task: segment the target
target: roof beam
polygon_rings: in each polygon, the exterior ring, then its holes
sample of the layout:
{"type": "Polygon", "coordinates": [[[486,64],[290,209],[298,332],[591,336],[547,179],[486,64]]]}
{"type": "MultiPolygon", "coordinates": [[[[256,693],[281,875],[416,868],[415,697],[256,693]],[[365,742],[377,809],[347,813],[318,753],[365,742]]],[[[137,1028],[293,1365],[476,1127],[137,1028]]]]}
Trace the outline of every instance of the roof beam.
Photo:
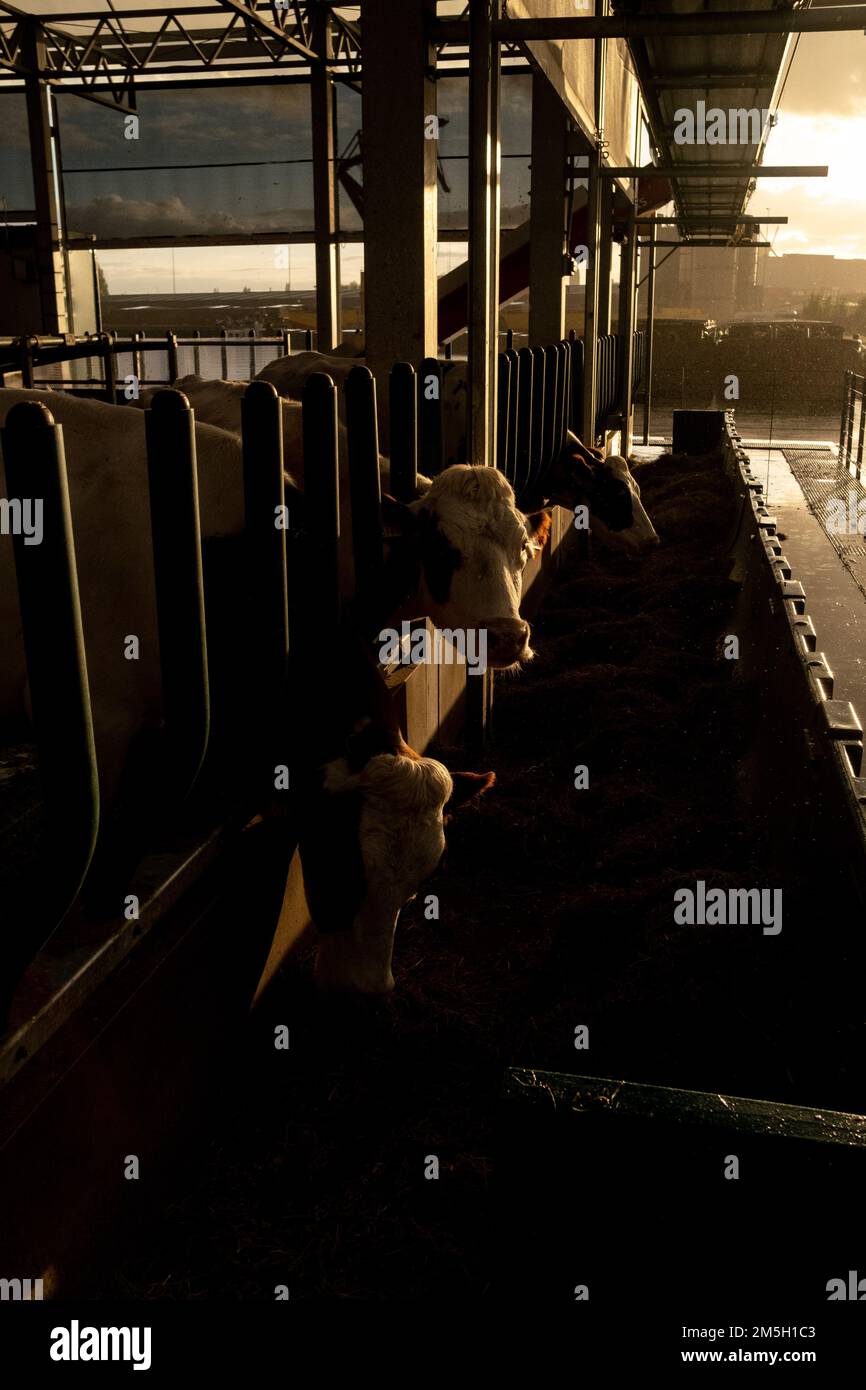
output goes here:
{"type": "Polygon", "coordinates": [[[715,73],[699,72],[683,72],[676,75],[650,76],[647,85],[658,90],[665,89],[700,89],[717,88],[750,89],[757,85],[772,84],[775,80],[776,74],[775,70],[763,69],[736,73],[728,71],[715,73]]]}
{"type": "Polygon", "coordinates": [[[721,213],[711,214],[689,213],[679,217],[666,217],[638,218],[639,227],[652,223],[657,226],[688,225],[705,226],[737,224],[736,225],[788,224],[788,216],[775,216],[757,217],[732,212],[727,214],[721,213]]]}
{"type": "Polygon", "coordinates": [[[315,65],[322,61],[319,55],[311,48],[277,25],[268,20],[256,10],[238,0],[219,0],[219,5],[245,20],[251,27],[280,41],[286,46],[303,57],[306,62],[315,65]]]}
{"type": "MultiPolygon", "coordinates": [[[[0,0],[0,21],[7,16],[17,21],[11,35],[0,35],[0,67],[20,76],[37,78],[49,86],[60,87],[64,64],[73,70],[77,65],[83,69],[84,42],[25,13],[4,1],[0,0]],[[41,53],[47,66],[37,70],[31,65],[41,53]],[[28,41],[31,34],[43,41],[35,46],[28,41]]],[[[87,59],[91,66],[82,78],[82,86],[78,96],[122,113],[135,113],[132,66],[111,59],[95,41],[86,40],[87,59]]]]}
{"type": "Polygon", "coordinates": [[[764,241],[752,241],[736,243],[724,238],[699,239],[675,241],[656,240],[652,242],[649,238],[639,240],[638,245],[641,247],[653,245],[657,247],[687,248],[702,247],[716,247],[734,249],[770,248],[771,243],[764,241]]]}
{"type": "MultiPolygon", "coordinates": [[[[866,30],[866,5],[850,5],[812,9],[774,9],[739,11],[698,12],[689,14],[625,14],[603,17],[564,17],[541,19],[499,19],[493,23],[493,38],[501,42],[580,40],[601,37],[619,38],[694,37],[721,35],[749,35],[866,30]]],[[[464,42],[468,35],[468,20],[439,20],[433,29],[436,42],[464,42]]]]}
{"type": "Polygon", "coordinates": [[[685,163],[660,166],[604,166],[599,169],[599,175],[606,178],[633,178],[652,175],[675,179],[705,179],[715,180],[720,178],[743,179],[753,179],[769,177],[793,178],[828,177],[828,166],[769,166],[749,164],[691,164],[685,163]]]}

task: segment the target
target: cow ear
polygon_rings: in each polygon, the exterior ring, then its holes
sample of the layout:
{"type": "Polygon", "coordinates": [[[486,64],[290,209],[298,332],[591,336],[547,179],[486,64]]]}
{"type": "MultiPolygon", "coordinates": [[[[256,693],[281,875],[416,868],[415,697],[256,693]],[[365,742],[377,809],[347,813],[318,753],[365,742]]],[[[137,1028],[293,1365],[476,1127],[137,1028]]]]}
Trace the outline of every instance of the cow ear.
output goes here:
{"type": "Polygon", "coordinates": [[[395,537],[416,535],[418,527],[418,520],[414,511],[406,504],[396,499],[389,494],[383,493],[381,499],[381,506],[380,511],[383,533],[384,537],[395,537]]]}
{"type": "Polygon", "coordinates": [[[595,484],[599,463],[592,457],[575,449],[572,445],[568,447],[561,457],[559,473],[563,484],[567,485],[569,489],[587,493],[591,491],[595,484]]]}
{"type": "Polygon", "coordinates": [[[443,809],[444,816],[448,817],[461,807],[477,799],[492,787],[496,780],[496,774],[491,771],[484,773],[463,772],[459,771],[451,773],[453,788],[452,794],[443,809]]]}
{"type": "Polygon", "coordinates": [[[526,517],[526,525],[530,540],[540,551],[545,545],[549,538],[552,521],[551,511],[541,510],[526,517]]]}

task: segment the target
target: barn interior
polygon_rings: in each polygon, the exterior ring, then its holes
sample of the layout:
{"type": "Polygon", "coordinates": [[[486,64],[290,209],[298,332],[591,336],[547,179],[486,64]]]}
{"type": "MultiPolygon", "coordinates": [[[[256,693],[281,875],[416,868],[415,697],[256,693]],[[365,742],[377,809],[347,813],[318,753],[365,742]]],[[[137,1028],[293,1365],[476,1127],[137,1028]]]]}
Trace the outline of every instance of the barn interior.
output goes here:
{"type": "MultiPolygon", "coordinates": [[[[866,7],[676,0],[400,0],[173,3],[0,0],[0,112],[11,142],[0,160],[0,435],[7,497],[44,496],[47,543],[28,547],[3,510],[7,596],[22,625],[29,686],[27,717],[0,719],[0,1000],[0,1184],[17,1198],[1,1216],[5,1274],[41,1280],[39,1298],[99,1303],[353,1299],[585,1299],[613,1312],[637,1280],[647,1303],[668,1308],[688,1268],[707,1297],[754,1307],[768,1288],[817,1306],[832,1275],[857,1267],[866,1128],[859,927],[866,897],[866,782],[860,714],[866,707],[866,557],[858,524],[865,421],[863,376],[845,369],[840,441],[742,437],[729,394],[671,409],[660,434],[653,404],[656,275],[668,257],[706,246],[722,257],[762,247],[775,218],[751,210],[761,179],[825,177],[826,165],[774,165],[764,158],[800,34],[864,30],[866,7]],[[309,831],[309,767],[343,747],[350,670],[398,548],[380,514],[380,452],[396,504],[448,468],[448,377],[466,400],[459,460],[504,474],[523,515],[548,505],[551,537],[523,571],[521,606],[537,655],[517,674],[471,676],[458,664],[373,667],[370,699],[418,753],[497,781],[447,826],[447,859],[399,915],[392,995],[332,998],[315,987],[316,931],[299,847],[309,831]],[[74,436],[50,394],[144,414],[164,722],[135,752],[150,798],[116,812],[103,793],[87,683],[90,611],[79,595],[83,502],[66,483],[74,436]],[[333,363],[303,395],[302,496],[277,393],[258,381],[242,402],[244,593],[233,591],[231,542],[202,565],[194,415],[173,385],[188,374],[242,383],[313,350],[333,363]],[[625,553],[552,498],[555,467],[573,434],[602,458],[625,457],[660,544],[646,554],[625,553]],[[205,292],[201,275],[237,249],[272,271],[276,288],[205,292]],[[682,112],[752,115],[732,139],[676,138],[682,112]],[[162,256],[164,292],[112,289],[112,275],[162,256]],[[715,918],[677,919],[677,892],[726,902],[715,918]],[[743,923],[723,914],[752,892],[763,914],[743,923]],[[176,291],[176,271],[199,259],[198,289],[176,291]],[[839,528],[830,504],[842,494],[856,524],[839,528]],[[292,290],[293,266],[310,265],[313,289],[292,290]]],[[[337,884],[349,867],[327,842],[316,858],[337,884]]]]}

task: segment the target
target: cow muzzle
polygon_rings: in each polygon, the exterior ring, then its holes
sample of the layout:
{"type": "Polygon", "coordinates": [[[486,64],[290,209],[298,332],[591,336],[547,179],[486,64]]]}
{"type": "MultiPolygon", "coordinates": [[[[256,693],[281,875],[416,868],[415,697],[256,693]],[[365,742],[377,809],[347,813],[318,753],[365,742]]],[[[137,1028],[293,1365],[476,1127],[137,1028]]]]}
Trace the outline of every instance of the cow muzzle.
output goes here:
{"type": "Polygon", "coordinates": [[[482,626],[487,635],[487,663],[492,668],[508,667],[532,658],[532,652],[529,645],[530,625],[522,619],[493,619],[482,626]]]}

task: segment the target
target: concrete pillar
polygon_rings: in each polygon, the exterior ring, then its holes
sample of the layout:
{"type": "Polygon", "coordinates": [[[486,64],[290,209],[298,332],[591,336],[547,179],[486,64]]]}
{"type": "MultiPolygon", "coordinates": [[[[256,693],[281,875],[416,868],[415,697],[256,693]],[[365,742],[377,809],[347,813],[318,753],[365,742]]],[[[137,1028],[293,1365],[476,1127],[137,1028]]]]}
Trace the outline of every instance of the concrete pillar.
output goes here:
{"type": "Polygon", "coordinates": [[[564,271],[566,204],[567,143],[567,113],[556,92],[543,74],[534,72],[532,87],[532,119],[529,314],[529,342],[531,346],[549,344],[561,339],[564,334],[565,285],[564,271]]]}
{"type": "MultiPolygon", "coordinates": [[[[312,67],[310,91],[312,129],[313,186],[315,241],[317,346],[319,351],[327,352],[340,344],[342,336],[338,252],[335,236],[337,229],[337,196],[335,170],[335,130],[334,85],[323,62],[312,67]]],[[[325,58],[333,56],[328,10],[317,9],[314,14],[314,31],[313,44],[315,51],[325,58]]]]}
{"type": "Polygon", "coordinates": [[[417,366],[424,357],[437,355],[437,316],[436,251],[437,229],[437,140],[435,83],[431,80],[436,53],[428,35],[435,12],[435,0],[365,0],[363,15],[362,142],[364,191],[365,307],[366,358],[382,392],[386,373],[395,362],[403,359],[417,366]]]}
{"type": "Polygon", "coordinates": [[[33,325],[31,331],[47,335],[68,332],[67,295],[61,217],[55,187],[50,98],[48,88],[35,74],[47,67],[46,46],[36,26],[25,24],[22,46],[22,55],[28,71],[25,81],[25,89],[36,217],[36,264],[39,286],[41,322],[33,325]]]}

